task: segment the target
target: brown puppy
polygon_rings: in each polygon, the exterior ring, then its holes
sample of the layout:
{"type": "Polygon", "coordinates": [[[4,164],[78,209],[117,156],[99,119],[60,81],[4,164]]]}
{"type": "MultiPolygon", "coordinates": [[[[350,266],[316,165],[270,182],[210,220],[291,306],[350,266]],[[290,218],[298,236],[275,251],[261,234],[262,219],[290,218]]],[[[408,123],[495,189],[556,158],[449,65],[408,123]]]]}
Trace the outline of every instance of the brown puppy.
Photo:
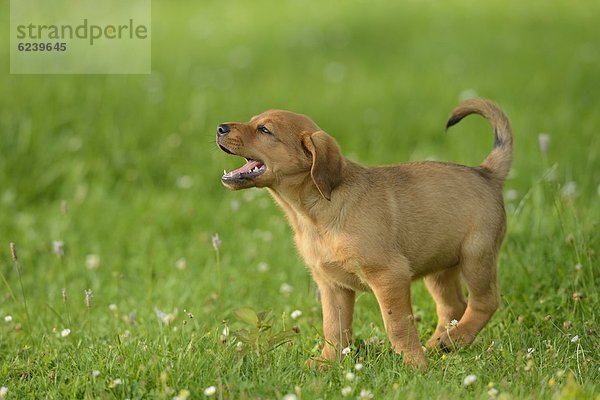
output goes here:
{"type": "Polygon", "coordinates": [[[438,319],[437,328],[426,346],[450,349],[470,344],[498,307],[499,299],[496,278],[497,255],[505,233],[506,221],[501,188],[510,168],[512,156],[512,135],[508,117],[494,104],[481,98],[464,102],[452,112],[447,124],[448,128],[469,114],[476,113],[488,119],[495,131],[494,149],[479,168],[440,162],[412,162],[393,166],[365,167],[344,158],[335,140],[304,115],[272,109],[254,117],[247,123],[229,123],[218,125],[217,144],[225,152],[247,158],[247,164],[222,176],[224,186],[234,190],[252,187],[266,187],[285,213],[294,231],[297,248],[307,263],[320,290],[326,343],[321,355],[324,360],[339,359],[341,349],[351,342],[355,291],[372,290],[379,304],[388,336],[395,351],[402,354],[408,364],[425,368],[427,364],[415,327],[410,298],[411,281],[422,277],[436,304],[438,319]],[[461,282],[468,288],[469,296],[466,303],[461,282]],[[459,323],[448,327],[453,319],[459,323]]]}

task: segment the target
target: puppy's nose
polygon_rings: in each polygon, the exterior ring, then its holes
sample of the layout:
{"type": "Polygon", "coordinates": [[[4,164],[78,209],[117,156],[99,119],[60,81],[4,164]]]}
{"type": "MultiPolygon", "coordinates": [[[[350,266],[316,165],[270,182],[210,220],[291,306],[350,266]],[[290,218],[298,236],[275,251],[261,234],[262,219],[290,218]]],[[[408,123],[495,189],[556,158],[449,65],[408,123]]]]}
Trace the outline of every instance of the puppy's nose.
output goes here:
{"type": "Polygon", "coordinates": [[[218,127],[217,131],[217,135],[220,136],[226,135],[226,134],[230,132],[230,126],[226,124],[220,124],[218,127]]]}

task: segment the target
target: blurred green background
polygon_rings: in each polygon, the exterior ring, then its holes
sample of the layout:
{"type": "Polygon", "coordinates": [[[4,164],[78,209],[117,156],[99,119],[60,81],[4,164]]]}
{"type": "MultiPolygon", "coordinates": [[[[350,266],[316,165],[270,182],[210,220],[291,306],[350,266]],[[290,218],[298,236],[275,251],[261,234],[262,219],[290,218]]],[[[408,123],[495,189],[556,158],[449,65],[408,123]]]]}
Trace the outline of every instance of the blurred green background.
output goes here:
{"type": "MultiPolygon", "coordinates": [[[[225,121],[243,121],[268,108],[282,108],[306,114],[337,139],[347,157],[371,165],[433,158],[477,166],[491,150],[493,139],[485,120],[473,117],[444,134],[445,118],[461,99],[475,95],[492,99],[501,105],[513,122],[515,149],[513,171],[505,187],[511,194],[509,210],[533,207],[526,196],[555,162],[551,180],[560,187],[575,181],[573,212],[577,219],[576,236],[590,238],[591,248],[598,245],[600,150],[600,50],[598,24],[600,1],[402,1],[207,1],[152,1],[152,75],[8,75],[8,29],[1,31],[4,72],[0,76],[0,268],[12,290],[18,294],[19,284],[7,244],[15,242],[19,251],[24,291],[34,318],[32,330],[39,337],[64,326],[60,290],[66,286],[74,298],[71,312],[84,318],[83,289],[93,289],[99,336],[122,329],[109,322],[108,304],[138,313],[138,335],[151,335],[155,321],[154,308],[194,310],[198,331],[213,330],[239,306],[286,311],[303,308],[312,332],[321,328],[310,278],[296,252],[284,217],[264,191],[229,192],[220,185],[221,171],[239,166],[241,160],[225,155],[213,145],[216,125],[225,121]],[[226,284],[221,295],[216,297],[216,257],[210,235],[220,234],[220,269],[226,284]],[[65,241],[66,255],[61,260],[51,252],[53,240],[65,241]],[[549,153],[543,155],[538,148],[538,133],[550,135],[549,153]],[[99,269],[85,268],[89,254],[100,256],[99,269]],[[290,283],[295,289],[287,298],[279,293],[281,284],[290,283]],[[185,259],[186,269],[175,268],[179,259],[185,259]]],[[[504,294],[515,301],[537,283],[555,256],[567,263],[578,261],[556,249],[564,245],[565,225],[553,214],[552,199],[549,207],[522,213],[518,220],[509,213],[508,254],[547,241],[549,249],[526,251],[536,257],[499,265],[504,294]],[[520,267],[527,269],[527,278],[522,280],[520,267]]],[[[358,299],[370,310],[357,311],[357,333],[368,335],[370,321],[380,322],[373,298],[358,299]]],[[[433,325],[433,306],[422,289],[416,288],[416,307],[427,311],[428,325],[433,325]]],[[[6,294],[0,298],[0,314],[24,315],[19,304],[6,294]]],[[[559,281],[541,284],[550,288],[572,280],[568,274],[557,274],[559,281]]],[[[598,277],[597,263],[590,277],[598,277]]]]}

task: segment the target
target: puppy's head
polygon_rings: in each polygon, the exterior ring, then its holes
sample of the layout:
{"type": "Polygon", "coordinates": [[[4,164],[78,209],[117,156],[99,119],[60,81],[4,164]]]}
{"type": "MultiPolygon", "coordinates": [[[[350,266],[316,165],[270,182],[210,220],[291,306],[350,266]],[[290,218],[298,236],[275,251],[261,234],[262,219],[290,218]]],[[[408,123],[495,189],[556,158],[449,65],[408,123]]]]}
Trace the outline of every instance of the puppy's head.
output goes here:
{"type": "Polygon", "coordinates": [[[310,174],[315,185],[324,198],[329,200],[333,189],[341,180],[342,157],[338,146],[334,139],[321,130],[311,119],[303,115],[281,110],[270,110],[252,118],[248,123],[228,123],[220,124],[217,129],[217,144],[224,152],[246,158],[246,164],[235,170],[225,173],[222,178],[223,184],[230,189],[234,190],[252,187],[269,187],[275,189],[286,182],[289,177],[304,174],[310,174]]]}

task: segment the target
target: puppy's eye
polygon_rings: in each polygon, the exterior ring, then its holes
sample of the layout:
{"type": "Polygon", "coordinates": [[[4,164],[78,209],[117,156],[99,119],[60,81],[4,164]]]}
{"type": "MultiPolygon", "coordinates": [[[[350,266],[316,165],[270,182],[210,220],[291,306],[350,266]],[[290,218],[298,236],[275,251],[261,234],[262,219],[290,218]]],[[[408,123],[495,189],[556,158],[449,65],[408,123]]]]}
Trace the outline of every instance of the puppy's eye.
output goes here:
{"type": "Polygon", "coordinates": [[[272,133],[267,127],[263,125],[259,125],[257,128],[258,131],[265,134],[272,134],[272,133]]]}

